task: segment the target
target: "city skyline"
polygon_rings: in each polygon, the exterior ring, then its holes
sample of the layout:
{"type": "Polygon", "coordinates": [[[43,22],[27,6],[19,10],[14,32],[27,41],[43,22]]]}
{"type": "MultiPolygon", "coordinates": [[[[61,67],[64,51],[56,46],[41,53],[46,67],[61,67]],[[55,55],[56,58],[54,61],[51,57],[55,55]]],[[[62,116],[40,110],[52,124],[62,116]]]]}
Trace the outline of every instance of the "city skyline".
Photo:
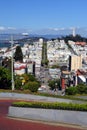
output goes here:
{"type": "Polygon", "coordinates": [[[87,21],[86,14],[87,10],[86,6],[87,4],[87,0],[70,0],[48,0],[14,0],[16,1],[8,0],[10,1],[5,0],[1,0],[0,3],[0,32],[6,31],[10,30],[10,31],[22,30],[30,33],[35,32],[38,30],[40,34],[41,32],[41,31],[45,33],[51,33],[51,31],[54,35],[53,31],[57,33],[65,30],[69,30],[73,28],[74,27],[77,29],[81,28],[82,29],[86,27],[86,30],[84,31],[87,31],[87,21]]]}

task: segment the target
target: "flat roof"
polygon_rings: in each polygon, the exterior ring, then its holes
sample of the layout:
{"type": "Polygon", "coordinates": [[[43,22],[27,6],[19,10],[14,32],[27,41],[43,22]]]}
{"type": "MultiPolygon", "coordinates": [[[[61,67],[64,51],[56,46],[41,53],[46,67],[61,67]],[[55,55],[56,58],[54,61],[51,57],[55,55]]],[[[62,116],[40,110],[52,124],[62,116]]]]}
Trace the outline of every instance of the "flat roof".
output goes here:
{"type": "Polygon", "coordinates": [[[70,74],[70,72],[68,71],[62,71],[63,74],[70,74]]]}

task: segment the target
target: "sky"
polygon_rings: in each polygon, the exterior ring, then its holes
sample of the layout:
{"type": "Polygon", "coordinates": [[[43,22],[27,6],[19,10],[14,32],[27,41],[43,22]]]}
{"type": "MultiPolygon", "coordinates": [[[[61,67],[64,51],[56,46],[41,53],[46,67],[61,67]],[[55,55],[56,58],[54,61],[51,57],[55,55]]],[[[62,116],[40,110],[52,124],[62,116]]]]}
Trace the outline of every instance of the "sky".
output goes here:
{"type": "Polygon", "coordinates": [[[87,0],[0,0],[0,30],[2,31],[6,29],[14,30],[17,29],[21,28],[22,29],[27,29],[30,31],[40,29],[45,29],[49,28],[50,29],[54,29],[56,30],[60,28],[61,29],[73,27],[87,27],[87,0]]]}

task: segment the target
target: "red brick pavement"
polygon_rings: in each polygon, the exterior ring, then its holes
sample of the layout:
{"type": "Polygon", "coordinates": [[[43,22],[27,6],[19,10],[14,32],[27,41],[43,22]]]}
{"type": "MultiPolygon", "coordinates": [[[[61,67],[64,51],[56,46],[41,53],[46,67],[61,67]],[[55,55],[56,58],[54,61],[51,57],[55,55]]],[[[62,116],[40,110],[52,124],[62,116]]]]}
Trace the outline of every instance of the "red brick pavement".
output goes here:
{"type": "Polygon", "coordinates": [[[8,108],[11,104],[13,101],[14,100],[0,100],[0,130],[80,130],[80,128],[74,128],[66,126],[62,126],[61,124],[61,126],[55,125],[46,124],[41,122],[35,122],[23,120],[12,119],[7,117],[8,109],[8,108]]]}

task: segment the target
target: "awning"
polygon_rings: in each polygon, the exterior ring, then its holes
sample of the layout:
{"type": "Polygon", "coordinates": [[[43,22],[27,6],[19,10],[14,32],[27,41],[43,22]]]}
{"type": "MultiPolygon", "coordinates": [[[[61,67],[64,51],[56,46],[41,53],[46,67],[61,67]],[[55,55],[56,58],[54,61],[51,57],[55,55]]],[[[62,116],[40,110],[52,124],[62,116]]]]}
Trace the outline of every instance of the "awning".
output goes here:
{"type": "Polygon", "coordinates": [[[77,76],[84,82],[86,82],[86,78],[82,75],[77,76]]]}

